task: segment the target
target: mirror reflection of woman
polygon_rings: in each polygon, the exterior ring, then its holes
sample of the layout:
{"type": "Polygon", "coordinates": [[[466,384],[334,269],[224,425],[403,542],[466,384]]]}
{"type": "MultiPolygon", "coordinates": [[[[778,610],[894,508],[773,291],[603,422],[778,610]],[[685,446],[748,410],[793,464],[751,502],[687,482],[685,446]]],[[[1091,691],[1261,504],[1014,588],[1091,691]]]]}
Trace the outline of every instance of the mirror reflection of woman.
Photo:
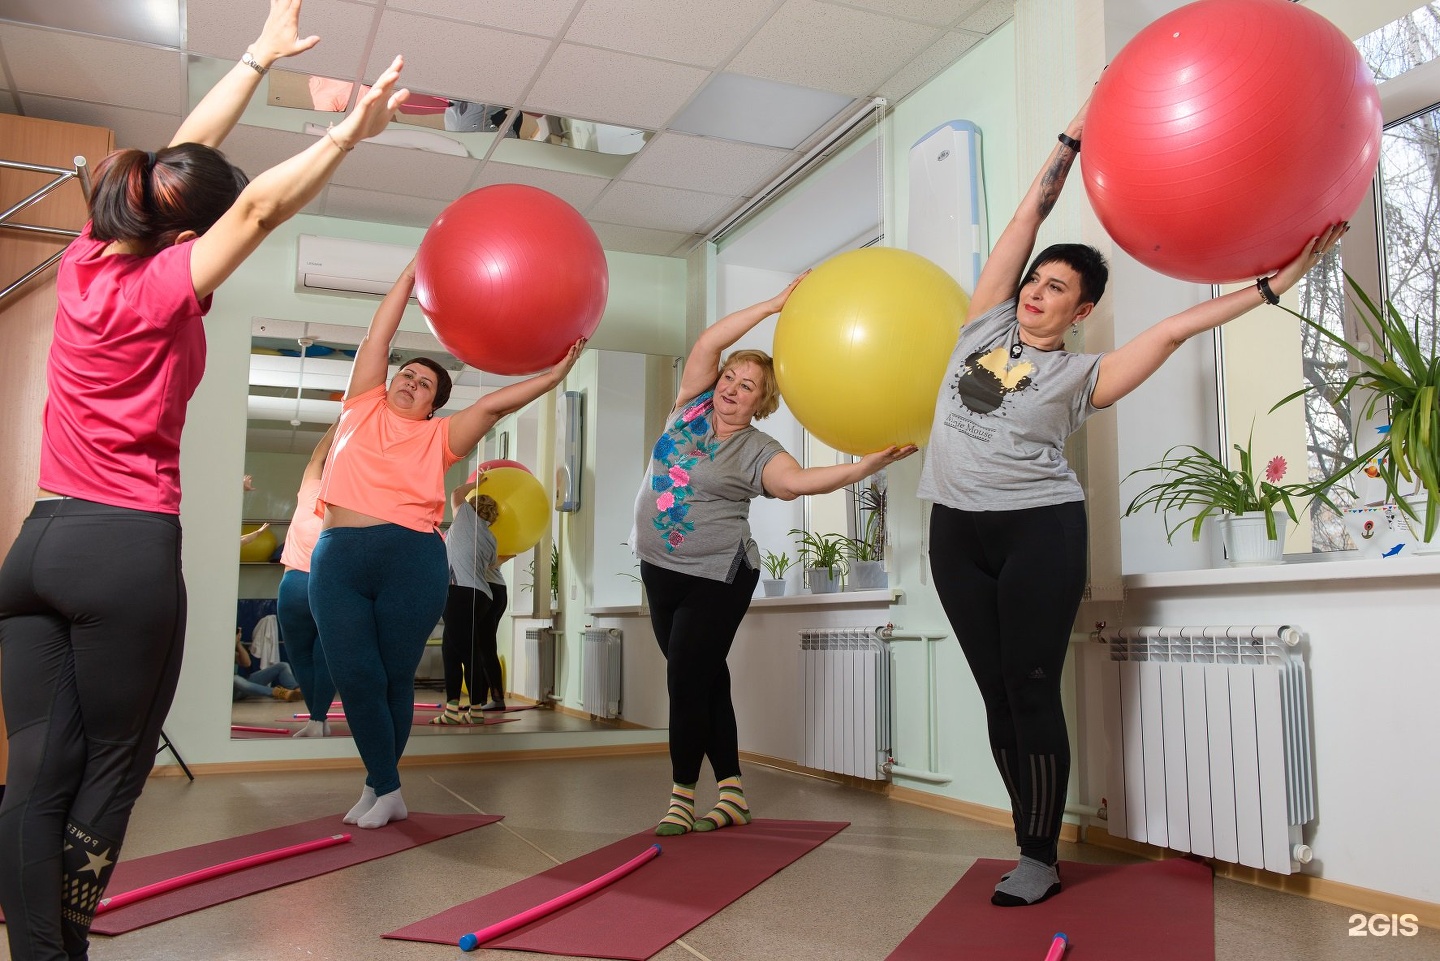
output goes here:
{"type": "Polygon", "coordinates": [[[828,493],[860,480],[915,452],[915,446],[886,448],[850,464],[805,469],[775,441],[752,424],[778,410],[779,398],[771,357],[759,350],[738,350],[722,361],[722,354],[767,317],[780,311],[803,275],[775,297],[726,316],[701,333],[687,359],[668,428],[653,447],[646,483],[637,499],[635,541],[655,635],[666,660],[672,788],[668,809],[655,830],[662,837],[749,823],[751,815],[741,782],[737,725],[726,658],[759,580],[760,559],[748,525],[750,502],[759,495],[791,500],[801,495],[828,493]],[[717,781],[718,799],[711,812],[695,818],[695,789],[706,757],[717,781]]]}
{"type": "Polygon", "coordinates": [[[404,363],[386,386],[391,346],[416,280],[413,259],[379,306],[356,354],[317,502],[325,523],[312,555],[309,598],[333,678],[367,774],[360,799],[343,820],[369,830],[407,817],[398,769],[414,716],[414,675],[428,638],[444,612],[449,577],[446,550],[439,532],[446,496],[444,472],[469,453],[500,418],[515,412],[559,384],[573,366],[585,343],[579,340],[551,371],[491,392],[452,416],[436,417],[451,395],[451,378],[441,363],[421,356],[404,363]]]}
{"type": "Polygon", "coordinates": [[[402,63],[397,57],[347,116],[306,149],[250,181],[216,149],[235,126],[273,62],[313,48],[320,38],[298,36],[300,0],[274,0],[259,36],[186,118],[168,146],[156,151],[119,149],[97,164],[86,226],[63,254],[56,276],[57,312],[46,372],[49,391],[44,413],[37,501],[0,570],[0,665],[9,747],[7,789],[0,810],[0,894],[12,956],[19,959],[85,957],[95,903],[109,880],[134,806],[148,775],[179,677],[186,619],[186,592],[180,564],[180,442],[188,406],[206,365],[204,318],[213,294],[279,225],[312,201],[356,144],[382,131],[407,93],[396,88],[402,63]]]}
{"type": "Polygon", "coordinates": [[[314,509],[321,485],[324,464],[333,443],[336,425],[331,424],[315,447],[305,467],[297,494],[296,507],[286,534],[280,560],[285,569],[277,594],[277,613],[282,639],[308,710],[308,721],[292,736],[305,738],[330,736],[330,727],[327,717],[335,695],[335,687],[309,602],[308,585],[313,549],[322,527],[322,519],[314,509]]]}
{"type": "MultiPolygon", "coordinates": [[[[442,655],[446,692],[446,702],[442,713],[430,721],[432,725],[447,726],[483,723],[483,705],[490,687],[487,670],[479,663],[484,643],[483,634],[494,598],[487,573],[498,561],[496,540],[489,526],[498,518],[498,505],[492,497],[478,493],[485,476],[482,471],[475,480],[459,485],[451,491],[452,523],[446,535],[446,548],[451,576],[444,611],[444,632],[442,638],[442,655]],[[462,702],[462,689],[469,694],[469,700],[462,702]]],[[[491,641],[491,657],[498,657],[491,641]]]]}

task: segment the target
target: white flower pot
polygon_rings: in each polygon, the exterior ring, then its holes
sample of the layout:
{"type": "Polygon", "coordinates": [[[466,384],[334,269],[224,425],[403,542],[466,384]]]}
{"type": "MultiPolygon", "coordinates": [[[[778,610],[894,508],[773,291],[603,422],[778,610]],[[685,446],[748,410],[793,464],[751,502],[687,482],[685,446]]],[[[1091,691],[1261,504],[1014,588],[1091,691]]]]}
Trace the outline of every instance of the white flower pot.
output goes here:
{"type": "Polygon", "coordinates": [[[769,597],[779,597],[785,595],[787,582],[783,579],[764,578],[762,582],[764,590],[764,596],[769,597]]]}
{"type": "Polygon", "coordinates": [[[808,568],[806,573],[810,594],[832,593],[839,592],[842,588],[842,582],[839,576],[832,577],[828,569],[822,568],[808,568]]]}
{"type": "Polygon", "coordinates": [[[888,580],[883,561],[851,561],[850,563],[846,589],[852,591],[885,589],[888,585],[888,580]]]}
{"type": "Polygon", "coordinates": [[[1267,537],[1265,516],[1258,512],[1236,515],[1223,515],[1216,519],[1222,534],[1229,566],[1247,566],[1283,563],[1283,550],[1288,516],[1282,512],[1274,512],[1276,536],[1273,540],[1267,537]]]}

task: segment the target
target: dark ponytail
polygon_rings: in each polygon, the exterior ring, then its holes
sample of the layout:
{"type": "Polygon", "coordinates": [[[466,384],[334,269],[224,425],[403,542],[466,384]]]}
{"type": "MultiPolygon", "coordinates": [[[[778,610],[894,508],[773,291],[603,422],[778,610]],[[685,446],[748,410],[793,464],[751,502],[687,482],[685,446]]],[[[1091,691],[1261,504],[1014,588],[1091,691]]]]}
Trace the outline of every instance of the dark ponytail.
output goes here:
{"type": "Polygon", "coordinates": [[[220,152],[208,146],[184,142],[153,153],[132,149],[115,150],[97,165],[94,187],[90,201],[91,235],[96,240],[130,242],[149,255],[172,244],[184,231],[206,232],[228,210],[248,182],[246,175],[228,162],[220,152]]]}

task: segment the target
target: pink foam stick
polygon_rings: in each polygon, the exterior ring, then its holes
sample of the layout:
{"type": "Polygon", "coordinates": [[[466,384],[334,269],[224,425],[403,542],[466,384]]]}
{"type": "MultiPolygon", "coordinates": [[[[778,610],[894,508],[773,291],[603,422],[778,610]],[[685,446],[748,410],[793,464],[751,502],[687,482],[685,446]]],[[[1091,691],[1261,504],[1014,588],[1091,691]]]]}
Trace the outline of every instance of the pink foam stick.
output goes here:
{"type": "Polygon", "coordinates": [[[243,732],[288,735],[293,732],[289,729],[243,725],[231,725],[231,732],[243,732]]]}
{"type": "Polygon", "coordinates": [[[193,884],[248,868],[325,848],[350,841],[352,836],[348,833],[335,835],[248,856],[197,870],[172,878],[152,883],[99,901],[96,910],[96,914],[116,909],[193,884]]]}
{"type": "Polygon", "coordinates": [[[508,918],[461,937],[458,943],[462,950],[470,951],[482,944],[500,937],[570,905],[609,885],[631,873],[660,854],[661,847],[658,843],[652,845],[639,855],[602,876],[553,899],[508,918]]]}
{"type": "MultiPolygon", "coordinates": [[[[346,715],[342,712],[329,712],[324,716],[328,719],[344,719],[346,715]]],[[[308,712],[297,712],[291,716],[296,719],[307,719],[311,718],[308,712]]]]}
{"type": "Polygon", "coordinates": [[[443,704],[433,703],[425,703],[415,702],[413,707],[420,709],[443,710],[444,706],[443,704]]]}
{"type": "Polygon", "coordinates": [[[1068,946],[1068,937],[1063,933],[1056,933],[1044,961],[1060,961],[1065,953],[1068,946]]]}

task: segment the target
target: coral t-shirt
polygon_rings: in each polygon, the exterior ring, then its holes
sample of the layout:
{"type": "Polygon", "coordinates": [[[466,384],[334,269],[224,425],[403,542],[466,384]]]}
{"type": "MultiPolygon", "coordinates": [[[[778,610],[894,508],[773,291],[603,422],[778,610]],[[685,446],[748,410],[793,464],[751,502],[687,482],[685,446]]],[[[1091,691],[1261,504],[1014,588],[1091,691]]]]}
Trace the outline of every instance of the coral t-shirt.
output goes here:
{"type": "Polygon", "coordinates": [[[323,517],[316,512],[316,502],[322,483],[320,479],[304,481],[297,494],[297,504],[288,528],[280,560],[281,564],[288,568],[309,573],[311,554],[323,526],[323,517]]]}
{"type": "Polygon", "coordinates": [[[449,419],[410,420],[389,409],[383,384],[344,402],[334,442],[324,467],[321,488],[316,503],[316,513],[322,516],[326,505],[333,504],[421,532],[437,531],[443,519],[445,496],[445,471],[462,458],[449,450],[449,419]]]}
{"type": "Polygon", "coordinates": [[[170,246],[151,256],[101,255],[110,242],[92,239],[89,222],[62,257],[56,277],[58,306],[47,366],[48,396],[44,410],[39,482],[42,489],[109,505],[172,514],[180,510],[179,448],[188,403],[203,374],[207,350],[202,318],[211,306],[211,298],[196,298],[189,268],[193,242],[170,246]]]}

